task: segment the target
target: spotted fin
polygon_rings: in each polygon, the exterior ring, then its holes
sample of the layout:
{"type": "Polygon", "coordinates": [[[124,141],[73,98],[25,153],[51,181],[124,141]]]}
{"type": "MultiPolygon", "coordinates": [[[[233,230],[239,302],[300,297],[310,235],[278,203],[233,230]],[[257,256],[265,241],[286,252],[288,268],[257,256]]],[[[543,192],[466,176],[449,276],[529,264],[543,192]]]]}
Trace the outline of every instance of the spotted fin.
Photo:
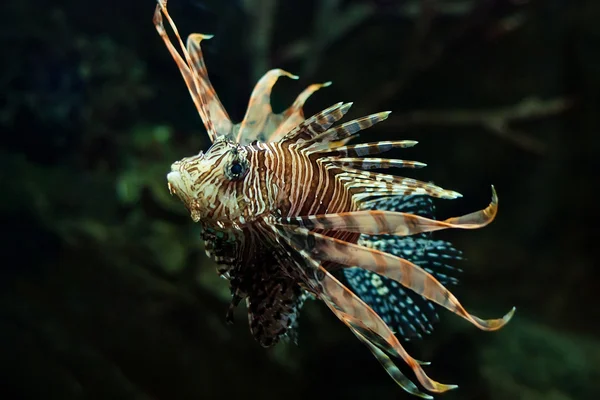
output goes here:
{"type": "Polygon", "coordinates": [[[420,392],[412,382],[405,376],[399,370],[385,353],[401,358],[409,365],[424,388],[430,391],[440,393],[456,388],[458,386],[443,384],[435,381],[428,377],[422,367],[427,364],[415,359],[408,354],[390,329],[381,318],[366,304],[324,268],[303,249],[304,245],[302,240],[289,235],[290,231],[274,228],[275,232],[281,235],[282,245],[291,247],[302,256],[302,263],[309,267],[304,269],[307,274],[305,283],[330,309],[362,342],[366,344],[391,377],[395,380],[398,385],[408,392],[424,398],[431,398],[430,396],[420,392]],[[314,278],[308,277],[314,273],[314,278]]]}
{"type": "Polygon", "coordinates": [[[302,290],[293,280],[285,278],[277,278],[258,282],[249,291],[246,301],[248,312],[250,331],[259,344],[264,347],[270,347],[276,344],[282,336],[291,333],[291,339],[294,339],[298,313],[304,302],[305,296],[302,290]]]}
{"type": "Polygon", "coordinates": [[[327,236],[298,227],[293,229],[287,228],[278,228],[285,239],[295,247],[302,248],[303,253],[321,262],[327,261],[351,267],[356,266],[387,277],[392,279],[411,290],[434,302],[470,322],[481,330],[490,331],[498,330],[508,323],[515,312],[514,308],[501,318],[491,319],[486,320],[469,313],[454,295],[436,279],[430,274],[418,266],[405,259],[381,251],[327,236]]]}
{"type": "MultiPolygon", "coordinates": [[[[437,306],[420,295],[404,288],[394,280],[359,268],[351,268],[343,270],[344,278],[355,293],[375,310],[390,327],[400,336],[407,340],[421,337],[432,332],[434,323],[439,320],[437,306]]],[[[408,260],[421,267],[436,278],[444,286],[458,284],[456,276],[461,270],[454,265],[462,259],[462,253],[454,247],[451,243],[439,240],[431,240],[431,233],[427,232],[411,236],[401,237],[390,235],[380,235],[374,236],[362,235],[359,240],[359,244],[386,252],[408,260]]],[[[427,218],[434,219],[435,209],[432,198],[425,196],[395,196],[376,200],[368,204],[363,204],[364,209],[388,210],[408,213],[427,218]]]]}
{"type": "MultiPolygon", "coordinates": [[[[421,338],[423,334],[428,334],[432,332],[434,323],[439,319],[436,305],[410,289],[406,289],[396,281],[364,269],[356,268],[348,268],[343,271],[344,277],[351,289],[364,301],[371,306],[396,333],[406,339],[421,338]]],[[[408,260],[419,266],[436,278],[442,285],[448,286],[459,282],[453,275],[460,271],[449,261],[461,259],[460,252],[447,242],[422,239],[391,237],[389,241],[381,240],[376,242],[360,240],[360,244],[390,253],[408,260]],[[442,258],[440,254],[444,248],[448,250],[444,254],[451,259],[442,258]]]]}

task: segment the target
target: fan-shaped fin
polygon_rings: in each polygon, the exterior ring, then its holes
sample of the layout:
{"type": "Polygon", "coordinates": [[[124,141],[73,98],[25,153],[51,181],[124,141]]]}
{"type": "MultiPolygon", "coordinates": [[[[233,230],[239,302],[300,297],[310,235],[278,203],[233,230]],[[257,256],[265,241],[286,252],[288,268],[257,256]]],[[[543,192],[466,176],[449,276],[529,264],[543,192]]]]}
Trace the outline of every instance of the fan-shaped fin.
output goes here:
{"type": "Polygon", "coordinates": [[[454,199],[463,196],[459,193],[451,190],[444,189],[434,184],[417,180],[416,179],[397,176],[378,173],[354,169],[345,168],[342,173],[337,174],[337,178],[344,183],[352,195],[354,200],[361,204],[370,198],[377,197],[391,196],[426,195],[439,198],[454,199]]]}
{"type": "Polygon", "coordinates": [[[170,16],[167,9],[167,0],[158,0],[154,16],[154,25],[176,63],[181,73],[195,105],[207,130],[211,143],[219,136],[223,136],[240,144],[245,145],[255,140],[272,142],[280,139],[304,121],[303,106],[306,100],[316,91],[323,87],[329,86],[332,82],[318,83],[310,85],[299,95],[291,106],[280,114],[273,113],[270,103],[272,87],[280,76],[287,76],[293,79],[298,79],[298,77],[280,69],[275,69],[268,72],[257,83],[252,93],[244,120],[240,123],[234,125],[218,97],[209,79],[200,44],[202,40],[212,38],[212,35],[200,34],[191,34],[187,40],[187,46],[184,46],[177,28],[170,16]],[[181,49],[183,56],[179,53],[169,38],[163,24],[163,13],[175,35],[181,49]]]}
{"type": "Polygon", "coordinates": [[[315,92],[321,88],[330,86],[332,82],[326,82],[324,83],[318,83],[309,85],[296,99],[292,105],[281,114],[275,114],[281,119],[281,123],[277,127],[267,138],[267,142],[277,142],[305,119],[303,111],[303,106],[307,99],[315,92]]]}
{"type": "Polygon", "coordinates": [[[302,248],[304,252],[319,261],[329,261],[348,266],[356,266],[389,278],[394,280],[417,293],[467,320],[480,329],[490,331],[499,329],[510,321],[514,313],[515,307],[503,317],[498,319],[484,320],[467,312],[455,296],[430,274],[418,266],[402,258],[380,251],[340,240],[317,233],[311,232],[304,228],[296,228],[294,229],[285,229],[288,239],[297,247],[302,248]]]}
{"type": "Polygon", "coordinates": [[[345,324],[349,326],[352,331],[359,340],[366,345],[388,374],[400,387],[410,394],[429,400],[433,399],[433,396],[421,392],[413,382],[404,375],[387,355],[371,342],[349,323],[345,324]]]}
{"type": "Polygon", "coordinates": [[[337,230],[360,233],[370,235],[378,235],[387,234],[405,236],[451,228],[470,229],[478,229],[491,223],[497,214],[498,206],[498,199],[495,191],[492,186],[493,194],[492,201],[487,208],[463,216],[450,218],[444,221],[439,221],[408,213],[390,211],[368,210],[329,214],[294,217],[282,217],[277,220],[282,224],[298,226],[311,230],[319,229],[330,230],[337,230]]]}
{"type": "Polygon", "coordinates": [[[324,160],[345,168],[347,167],[355,169],[376,169],[399,168],[422,168],[426,166],[423,162],[395,159],[373,158],[342,157],[331,157],[324,160]]]}
{"type": "Polygon", "coordinates": [[[239,129],[235,141],[240,144],[247,144],[255,140],[266,141],[269,135],[281,122],[281,117],[273,114],[270,101],[272,89],[277,80],[282,76],[285,76],[292,79],[298,79],[297,76],[281,69],[272,69],[265,74],[258,82],[255,86],[251,95],[246,113],[243,120],[239,125],[239,129]]]}
{"type": "Polygon", "coordinates": [[[402,140],[400,141],[384,141],[367,143],[345,146],[336,146],[337,143],[333,143],[326,149],[317,150],[316,152],[326,153],[327,155],[335,157],[359,157],[379,154],[390,150],[394,148],[406,148],[415,146],[418,142],[411,140],[402,140]]]}
{"type": "MultiPolygon", "coordinates": [[[[423,363],[410,356],[402,346],[397,338],[381,318],[365,303],[351,291],[347,288],[328,271],[319,265],[318,269],[323,278],[318,283],[321,297],[337,317],[354,331],[358,332],[374,346],[378,347],[397,357],[402,358],[414,372],[422,386],[432,392],[444,392],[456,388],[456,385],[448,385],[437,382],[428,377],[422,367],[423,363]]],[[[305,254],[311,262],[316,261],[305,254]]],[[[407,387],[400,385],[408,392],[407,387]]]]}
{"type": "Polygon", "coordinates": [[[292,79],[298,79],[298,77],[280,69],[275,69],[268,72],[259,80],[252,93],[244,120],[233,129],[237,131],[236,142],[242,144],[247,144],[255,140],[266,142],[271,142],[278,141],[304,121],[303,106],[305,102],[314,92],[323,87],[329,86],[331,82],[310,85],[299,95],[291,106],[283,112],[279,114],[273,113],[271,106],[271,96],[272,88],[280,76],[286,76],[292,79]]]}
{"type": "MultiPolygon", "coordinates": [[[[436,305],[413,291],[405,288],[396,281],[364,269],[356,268],[343,268],[341,276],[350,288],[378,314],[398,336],[410,340],[432,332],[439,318],[436,305]]],[[[431,232],[408,236],[382,235],[361,235],[357,244],[383,251],[405,259],[419,266],[432,275],[444,286],[458,284],[457,273],[461,271],[454,263],[462,259],[462,253],[449,242],[431,239],[431,232]]],[[[408,213],[434,219],[434,206],[431,196],[399,196],[379,199],[366,206],[373,210],[392,211],[408,213]]]]}
{"type": "MultiPolygon", "coordinates": [[[[383,121],[388,118],[390,112],[380,112],[352,120],[336,127],[330,129],[308,140],[308,144],[318,143],[329,148],[329,143],[333,142],[337,142],[351,138],[359,131],[369,128],[378,123],[383,121]]],[[[315,151],[312,147],[310,151],[315,151]]]]}
{"type": "Polygon", "coordinates": [[[330,126],[344,116],[353,104],[352,102],[348,103],[339,102],[305,120],[284,136],[281,140],[281,142],[299,142],[300,140],[307,141],[326,131],[330,126]]]}
{"type": "Polygon", "coordinates": [[[232,126],[228,116],[220,102],[209,80],[200,49],[199,42],[203,39],[210,39],[212,35],[192,35],[188,40],[188,49],[184,46],[176,26],[168,13],[166,0],[159,0],[154,15],[153,21],[158,32],[176,63],[183,77],[195,105],[199,113],[212,142],[220,135],[227,135],[231,132],[232,126]],[[163,13],[169,23],[178,41],[184,57],[182,58],[169,38],[164,27],[162,17],[163,13]]]}
{"type": "Polygon", "coordinates": [[[193,63],[192,71],[197,77],[196,83],[201,86],[205,103],[213,125],[218,135],[228,137],[231,133],[233,129],[233,125],[228,114],[222,104],[218,96],[209,79],[208,73],[204,62],[200,44],[202,40],[211,38],[214,36],[195,33],[188,36],[187,43],[187,48],[193,63]]]}
{"type": "MultiPolygon", "coordinates": [[[[428,377],[422,367],[425,363],[411,357],[402,346],[397,338],[383,320],[363,301],[332,275],[296,243],[286,232],[275,229],[284,243],[299,252],[308,264],[311,272],[315,273],[315,278],[307,280],[306,285],[323,300],[339,319],[371,344],[370,348],[378,347],[392,355],[402,358],[414,372],[418,379],[425,389],[434,392],[444,392],[456,388],[456,385],[448,385],[437,382],[428,377]]],[[[391,360],[382,352],[375,354],[379,361],[386,360],[384,366],[388,372],[401,387],[410,393],[414,391],[414,383],[407,384],[408,378],[399,376],[393,369],[388,369],[391,360]],[[381,353],[385,357],[379,359],[381,353]]]]}

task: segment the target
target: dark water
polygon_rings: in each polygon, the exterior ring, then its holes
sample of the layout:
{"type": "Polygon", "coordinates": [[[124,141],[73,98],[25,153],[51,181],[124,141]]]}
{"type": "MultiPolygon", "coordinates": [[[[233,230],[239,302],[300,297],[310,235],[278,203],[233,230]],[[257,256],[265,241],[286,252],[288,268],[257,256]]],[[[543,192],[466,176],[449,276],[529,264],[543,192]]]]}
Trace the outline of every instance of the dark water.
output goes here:
{"type": "MultiPolygon", "coordinates": [[[[168,194],[165,177],[171,163],[210,144],[179,73],[152,24],[153,1],[56,2],[27,0],[1,3],[3,56],[0,68],[1,193],[0,216],[4,230],[0,281],[0,399],[168,399],[287,398],[412,399],[397,387],[367,350],[321,303],[310,302],[301,314],[299,346],[283,344],[265,351],[250,337],[243,305],[237,309],[235,326],[224,323],[229,297],[226,282],[216,277],[214,263],[205,257],[198,231],[179,202],[168,194]]],[[[425,371],[437,381],[459,384],[459,390],[435,397],[449,399],[600,399],[599,269],[596,238],[600,140],[600,3],[594,0],[566,1],[415,1],[209,1],[171,0],[168,7],[183,36],[193,32],[216,34],[202,45],[213,85],[234,120],[242,119],[253,84],[265,68],[281,67],[300,76],[300,81],[280,81],[272,95],[275,112],[284,109],[308,83],[332,80],[333,85],[316,93],[305,106],[307,116],[338,101],[355,101],[350,117],[392,109],[391,119],[361,134],[361,141],[415,139],[420,145],[390,155],[427,162],[428,168],[406,174],[462,192],[463,199],[435,203],[441,219],[486,207],[493,183],[500,197],[500,211],[494,223],[479,231],[445,231],[435,236],[451,241],[466,254],[460,285],[453,290],[469,310],[485,318],[498,317],[516,304],[517,316],[502,330],[486,334],[444,310],[432,336],[405,346],[414,357],[433,362],[425,371]]],[[[399,361],[400,369],[412,378],[411,371],[399,361]]]]}

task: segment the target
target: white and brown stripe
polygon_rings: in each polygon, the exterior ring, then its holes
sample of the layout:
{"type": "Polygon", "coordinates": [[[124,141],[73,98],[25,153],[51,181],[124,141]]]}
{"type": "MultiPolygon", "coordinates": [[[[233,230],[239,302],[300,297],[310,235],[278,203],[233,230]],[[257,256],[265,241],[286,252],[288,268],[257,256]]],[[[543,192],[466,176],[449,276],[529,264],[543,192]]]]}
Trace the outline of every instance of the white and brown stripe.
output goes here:
{"type": "Polygon", "coordinates": [[[232,307],[245,298],[248,306],[251,332],[259,343],[266,347],[273,345],[293,328],[307,291],[324,301],[332,311],[370,350],[398,385],[411,394],[427,398],[393,363],[387,354],[400,357],[410,366],[425,389],[434,392],[443,392],[456,387],[435,382],[426,375],[420,362],[409,355],[381,316],[355,293],[342,284],[332,273],[337,268],[357,267],[379,279],[387,279],[462,317],[482,330],[496,330],[506,324],[513,315],[514,308],[502,318],[485,320],[468,313],[455,296],[427,270],[374,244],[359,238],[371,235],[411,236],[448,228],[475,229],[489,224],[497,213],[497,197],[494,190],[491,204],[483,210],[442,221],[423,216],[384,209],[366,209],[392,197],[418,195],[450,199],[461,197],[460,193],[411,178],[369,171],[375,169],[400,168],[420,168],[426,165],[417,161],[372,157],[390,150],[415,146],[414,140],[392,141],[347,145],[359,132],[385,120],[390,112],[379,112],[331,127],[347,113],[352,103],[337,103],[305,120],[302,107],[309,95],[330,83],[311,85],[300,94],[292,106],[280,114],[274,114],[269,103],[272,87],[280,76],[297,77],[280,69],[271,70],[255,85],[244,120],[238,124],[232,124],[209,80],[199,43],[211,36],[195,34],[190,36],[185,47],[166,8],[166,0],[159,0],[153,22],[179,68],[213,144],[207,152],[183,159],[173,164],[168,178],[170,192],[179,196],[191,213],[192,219],[202,224],[207,253],[220,263],[219,273],[229,280],[233,294],[232,307]],[[183,54],[183,58],[168,37],[162,22],[163,14],[171,25],[183,54]]]}

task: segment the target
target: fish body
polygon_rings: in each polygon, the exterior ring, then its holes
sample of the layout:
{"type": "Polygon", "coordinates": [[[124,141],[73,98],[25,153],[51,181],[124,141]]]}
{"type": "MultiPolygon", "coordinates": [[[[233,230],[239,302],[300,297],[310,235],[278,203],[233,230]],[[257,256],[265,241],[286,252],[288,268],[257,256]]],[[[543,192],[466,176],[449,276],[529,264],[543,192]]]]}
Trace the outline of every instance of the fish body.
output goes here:
{"type": "MultiPolygon", "coordinates": [[[[175,162],[167,178],[171,193],[179,196],[190,212],[193,220],[202,224],[205,247],[208,255],[220,264],[219,273],[229,279],[235,303],[245,298],[248,306],[251,332],[261,345],[268,347],[278,342],[296,324],[298,311],[309,293],[297,284],[304,280],[298,273],[296,264],[286,261],[289,257],[285,251],[274,251],[281,247],[273,237],[272,227],[277,217],[355,211],[359,207],[352,201],[351,192],[343,189],[343,181],[337,179],[335,168],[299,149],[300,145],[293,141],[272,143],[256,142],[243,146],[219,137],[206,153],[175,162]],[[325,191],[318,197],[306,197],[318,190],[317,186],[325,191]]],[[[327,233],[332,237],[356,243],[361,234],[335,231],[327,233]]]]}
{"type": "Polygon", "coordinates": [[[515,308],[500,319],[483,320],[467,312],[446,286],[456,282],[452,261],[460,258],[460,252],[447,242],[431,239],[431,232],[447,228],[474,229],[488,225],[497,215],[498,199],[492,186],[492,201],[486,209],[442,221],[434,220],[431,198],[455,199],[462,195],[433,184],[395,175],[369,171],[375,169],[424,167],[421,162],[380,158],[380,154],[389,150],[414,146],[416,141],[402,140],[347,145],[359,132],[385,120],[390,112],[379,112],[334,126],[346,113],[353,103],[338,103],[306,119],[301,108],[308,97],[330,83],[314,84],[305,89],[288,109],[279,114],[273,113],[270,104],[271,89],[279,77],[298,78],[282,69],[269,70],[254,87],[243,122],[233,124],[209,81],[199,43],[211,35],[191,34],[185,46],[166,8],[166,0],[159,0],[154,16],[155,26],[177,64],[212,142],[208,150],[175,162],[167,176],[169,191],[180,199],[189,211],[193,221],[200,224],[207,254],[217,262],[219,274],[230,281],[232,300],[227,319],[232,319],[232,310],[242,299],[246,302],[251,333],[262,346],[271,347],[286,336],[294,340],[299,311],[308,297],[319,299],[365,344],[397,384],[409,393],[431,399],[400,371],[390,357],[399,358],[410,366],[420,384],[429,392],[440,393],[457,387],[433,381],[423,370],[424,363],[413,358],[405,351],[396,334],[406,339],[430,332],[437,317],[436,308],[445,308],[484,330],[498,330],[511,319],[515,308]],[[167,19],[177,39],[181,53],[172,43],[165,30],[163,16],[167,19]]]}

